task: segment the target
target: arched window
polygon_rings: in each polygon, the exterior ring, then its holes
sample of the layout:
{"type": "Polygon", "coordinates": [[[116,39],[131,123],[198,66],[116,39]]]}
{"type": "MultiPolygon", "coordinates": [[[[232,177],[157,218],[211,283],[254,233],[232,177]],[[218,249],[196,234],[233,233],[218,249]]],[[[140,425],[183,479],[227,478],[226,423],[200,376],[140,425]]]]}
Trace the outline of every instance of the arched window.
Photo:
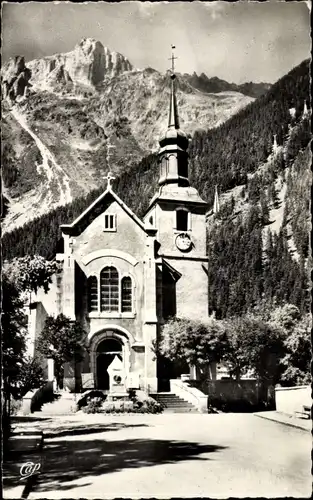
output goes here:
{"type": "Polygon", "coordinates": [[[121,312],[131,312],[132,310],[132,281],[130,277],[124,277],[122,280],[121,286],[122,290],[121,305],[121,312]]]}
{"type": "Polygon", "coordinates": [[[96,311],[98,310],[98,286],[97,277],[95,276],[90,276],[87,281],[88,285],[88,306],[89,312],[96,311]]]}
{"type": "Polygon", "coordinates": [[[167,157],[164,156],[161,160],[160,164],[161,166],[160,173],[160,177],[165,179],[167,177],[168,169],[168,161],[167,157]]]}
{"type": "Polygon", "coordinates": [[[170,154],[168,158],[168,168],[169,176],[170,178],[177,177],[178,173],[177,168],[177,158],[174,154],[170,154]]]}
{"type": "Polygon", "coordinates": [[[178,175],[185,178],[188,178],[188,164],[187,157],[185,156],[181,156],[179,157],[178,166],[178,175]]]}
{"type": "Polygon", "coordinates": [[[176,212],[176,229],[182,231],[187,231],[188,229],[188,211],[179,209],[176,212]]]}
{"type": "Polygon", "coordinates": [[[118,271],[113,267],[105,267],[100,274],[100,305],[101,311],[107,312],[111,312],[118,311],[119,307],[119,282],[118,271]]]}

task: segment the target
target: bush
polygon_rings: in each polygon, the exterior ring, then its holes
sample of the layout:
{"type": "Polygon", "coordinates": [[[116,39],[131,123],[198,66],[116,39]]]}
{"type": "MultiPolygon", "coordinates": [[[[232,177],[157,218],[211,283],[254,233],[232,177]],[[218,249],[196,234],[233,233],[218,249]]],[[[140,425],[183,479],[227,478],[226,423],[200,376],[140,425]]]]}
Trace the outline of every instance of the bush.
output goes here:
{"type": "Polygon", "coordinates": [[[134,405],[133,401],[114,401],[112,402],[105,402],[103,405],[103,409],[104,413],[133,413],[134,411],[134,405]]]}
{"type": "Polygon", "coordinates": [[[22,402],[23,401],[12,398],[11,400],[10,407],[10,414],[14,416],[15,415],[16,415],[21,408],[22,404],[22,402]]]}
{"type": "Polygon", "coordinates": [[[147,396],[143,399],[138,397],[132,392],[129,396],[130,400],[116,401],[104,401],[106,396],[101,393],[100,397],[96,391],[92,391],[79,401],[77,405],[77,410],[81,409],[86,413],[94,413],[117,414],[141,413],[160,414],[163,410],[163,405],[157,402],[153,399],[147,396]]]}
{"type": "Polygon", "coordinates": [[[91,413],[97,413],[101,412],[101,406],[102,408],[103,401],[101,397],[97,397],[93,398],[90,398],[88,401],[87,405],[83,407],[83,411],[88,414],[91,413]]]}
{"type": "Polygon", "coordinates": [[[163,412],[163,405],[152,399],[147,399],[146,401],[142,402],[137,401],[134,405],[134,412],[137,413],[145,413],[158,414],[163,412]]]}
{"type": "Polygon", "coordinates": [[[77,402],[77,412],[87,406],[90,401],[96,398],[100,398],[103,402],[106,400],[107,396],[102,393],[104,392],[97,390],[91,390],[84,394],[81,399],[77,402]]]}

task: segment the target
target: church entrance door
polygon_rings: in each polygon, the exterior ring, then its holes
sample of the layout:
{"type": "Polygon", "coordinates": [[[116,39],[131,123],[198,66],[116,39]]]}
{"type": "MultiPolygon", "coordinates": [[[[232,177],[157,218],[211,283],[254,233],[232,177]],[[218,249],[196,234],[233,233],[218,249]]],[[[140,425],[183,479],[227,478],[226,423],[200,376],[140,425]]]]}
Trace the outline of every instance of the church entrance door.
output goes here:
{"type": "Polygon", "coordinates": [[[158,370],[158,392],[170,392],[170,379],[180,379],[181,375],[190,373],[190,368],[188,364],[179,360],[171,361],[165,358],[160,356],[158,360],[157,368],[158,370]]]}
{"type": "Polygon", "coordinates": [[[97,359],[96,366],[97,388],[103,390],[109,390],[110,386],[109,374],[107,370],[109,366],[112,362],[116,354],[120,360],[123,361],[123,357],[122,346],[121,342],[113,338],[107,338],[100,342],[97,348],[96,359],[97,359]]]}

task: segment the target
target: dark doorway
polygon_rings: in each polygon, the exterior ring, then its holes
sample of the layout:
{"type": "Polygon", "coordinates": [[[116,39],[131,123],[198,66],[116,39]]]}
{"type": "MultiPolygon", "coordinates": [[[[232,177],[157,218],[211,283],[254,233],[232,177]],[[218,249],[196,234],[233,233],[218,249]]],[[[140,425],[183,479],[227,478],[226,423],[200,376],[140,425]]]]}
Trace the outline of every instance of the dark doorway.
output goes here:
{"type": "Polygon", "coordinates": [[[158,392],[170,392],[171,364],[171,362],[167,359],[162,356],[160,356],[157,361],[157,366],[158,388],[158,392]]]}
{"type": "Polygon", "coordinates": [[[170,392],[170,379],[179,379],[182,374],[190,374],[190,369],[189,364],[181,360],[169,361],[171,360],[164,358],[166,357],[159,356],[157,364],[158,382],[158,392],[170,392]]]}
{"type": "Polygon", "coordinates": [[[110,385],[109,380],[109,375],[107,370],[116,355],[117,355],[121,361],[123,359],[122,350],[122,345],[117,339],[109,338],[104,340],[98,345],[96,357],[97,356],[96,368],[97,372],[97,388],[103,390],[109,390],[110,385]]]}

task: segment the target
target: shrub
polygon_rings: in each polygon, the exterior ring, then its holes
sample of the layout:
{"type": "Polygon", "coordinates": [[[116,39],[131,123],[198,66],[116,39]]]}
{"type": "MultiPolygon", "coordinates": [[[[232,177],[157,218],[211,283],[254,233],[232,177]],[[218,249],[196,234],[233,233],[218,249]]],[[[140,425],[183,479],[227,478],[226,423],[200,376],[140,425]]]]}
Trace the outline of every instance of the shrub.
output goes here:
{"type": "Polygon", "coordinates": [[[83,407],[83,411],[88,414],[91,413],[97,413],[101,412],[101,409],[103,401],[100,397],[97,397],[89,399],[87,405],[83,407]]]}
{"type": "Polygon", "coordinates": [[[103,405],[103,409],[104,413],[133,413],[134,411],[134,405],[133,401],[113,401],[111,402],[105,402],[103,405]]]}
{"type": "Polygon", "coordinates": [[[84,407],[88,405],[89,401],[96,398],[100,398],[103,403],[106,399],[108,397],[102,393],[104,392],[97,390],[91,390],[84,394],[81,398],[77,403],[77,411],[81,410],[84,407]]]}
{"type": "Polygon", "coordinates": [[[142,402],[138,401],[134,404],[134,412],[137,413],[145,413],[158,414],[163,412],[163,405],[155,401],[151,398],[152,399],[146,399],[148,400],[142,402]]]}
{"type": "Polygon", "coordinates": [[[22,404],[22,401],[17,399],[12,398],[10,404],[10,414],[12,415],[16,415],[21,408],[22,404]]]}
{"type": "Polygon", "coordinates": [[[138,399],[133,393],[128,401],[104,401],[105,396],[100,397],[87,395],[87,397],[82,399],[77,405],[78,409],[81,408],[86,413],[97,413],[114,414],[143,413],[160,414],[163,410],[163,405],[162,405],[149,397],[143,400],[138,399]]]}

